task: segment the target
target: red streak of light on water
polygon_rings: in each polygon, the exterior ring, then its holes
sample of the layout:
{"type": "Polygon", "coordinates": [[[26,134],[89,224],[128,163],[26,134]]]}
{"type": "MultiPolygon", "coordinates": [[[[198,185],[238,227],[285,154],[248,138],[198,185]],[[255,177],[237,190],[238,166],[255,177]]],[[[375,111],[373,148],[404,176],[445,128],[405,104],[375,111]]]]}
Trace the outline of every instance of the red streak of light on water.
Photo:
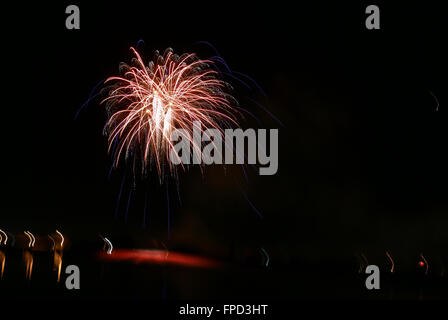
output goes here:
{"type": "Polygon", "coordinates": [[[186,266],[189,267],[202,267],[207,268],[214,267],[218,267],[222,265],[220,262],[210,259],[198,256],[183,253],[171,252],[165,250],[133,249],[114,249],[112,253],[110,254],[103,252],[98,253],[99,260],[115,262],[130,261],[134,263],[165,264],[186,266]]]}

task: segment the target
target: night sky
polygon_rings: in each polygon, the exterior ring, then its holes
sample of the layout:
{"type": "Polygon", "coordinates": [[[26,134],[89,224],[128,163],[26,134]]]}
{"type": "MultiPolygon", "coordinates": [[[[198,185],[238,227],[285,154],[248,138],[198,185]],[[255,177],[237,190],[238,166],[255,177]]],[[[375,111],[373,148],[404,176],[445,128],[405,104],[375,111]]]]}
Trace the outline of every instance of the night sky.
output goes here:
{"type": "Polygon", "coordinates": [[[299,261],[309,264],[353,262],[356,269],[356,255],[363,251],[379,264],[385,264],[384,250],[391,250],[406,270],[411,268],[421,252],[425,252],[437,266],[439,260],[447,263],[448,193],[448,109],[446,90],[446,21],[439,6],[394,5],[378,3],[381,11],[381,30],[367,30],[364,25],[366,4],[355,1],[329,4],[319,1],[312,5],[283,3],[246,5],[225,3],[218,5],[189,3],[178,6],[161,1],[124,1],[118,4],[75,1],[81,11],[81,30],[65,29],[65,8],[69,3],[51,4],[36,2],[30,5],[7,5],[2,22],[2,135],[0,225],[14,233],[30,228],[37,234],[45,234],[57,228],[64,230],[73,242],[94,239],[98,233],[115,233],[133,245],[143,246],[140,238],[151,237],[163,239],[176,248],[219,255],[220,251],[265,247],[270,252],[273,266],[290,267],[299,261]],[[117,200],[124,168],[108,176],[111,163],[102,129],[107,114],[95,99],[74,118],[96,84],[107,77],[118,73],[118,64],[131,58],[129,47],[135,46],[140,39],[144,40],[143,51],[147,62],[153,51],[172,47],[175,52],[196,52],[206,59],[211,50],[197,45],[197,41],[207,41],[213,44],[232,69],[242,72],[256,80],[266,93],[266,98],[254,89],[239,93],[262,102],[284,125],[257,110],[267,128],[279,128],[279,170],[275,176],[259,176],[252,171],[246,184],[236,168],[209,167],[202,176],[197,167],[180,176],[180,206],[174,185],[170,185],[170,240],[167,240],[167,200],[164,186],[160,186],[156,176],[136,187],[125,222],[124,211],[131,184],[127,182],[117,212],[117,200]],[[147,227],[142,227],[144,190],[150,193],[147,227]],[[261,214],[261,219],[242,195],[242,190],[261,214]]]}

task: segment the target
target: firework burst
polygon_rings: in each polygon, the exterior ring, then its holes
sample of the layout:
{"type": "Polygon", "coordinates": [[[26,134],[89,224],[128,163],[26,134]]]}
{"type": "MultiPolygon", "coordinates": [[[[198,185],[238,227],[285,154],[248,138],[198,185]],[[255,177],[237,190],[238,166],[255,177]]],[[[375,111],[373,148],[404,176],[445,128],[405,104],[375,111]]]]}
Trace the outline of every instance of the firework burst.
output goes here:
{"type": "MultiPolygon", "coordinates": [[[[177,177],[177,168],[169,161],[170,151],[174,146],[169,137],[174,129],[183,129],[190,132],[195,121],[201,122],[205,127],[217,129],[221,132],[226,128],[237,124],[236,100],[227,92],[230,86],[219,78],[219,73],[212,61],[199,59],[195,54],[176,55],[169,47],[162,56],[156,50],[154,59],[145,65],[139,53],[131,46],[131,50],[134,55],[131,65],[120,63],[120,76],[109,77],[106,81],[107,85],[106,90],[107,97],[102,101],[106,107],[108,116],[104,131],[108,139],[108,149],[114,160],[114,167],[118,166],[120,159],[132,159],[134,168],[141,168],[143,174],[147,173],[150,169],[155,168],[162,183],[166,171],[177,177]]],[[[196,145],[194,141],[190,141],[193,149],[201,149],[201,145],[196,145]]]]}

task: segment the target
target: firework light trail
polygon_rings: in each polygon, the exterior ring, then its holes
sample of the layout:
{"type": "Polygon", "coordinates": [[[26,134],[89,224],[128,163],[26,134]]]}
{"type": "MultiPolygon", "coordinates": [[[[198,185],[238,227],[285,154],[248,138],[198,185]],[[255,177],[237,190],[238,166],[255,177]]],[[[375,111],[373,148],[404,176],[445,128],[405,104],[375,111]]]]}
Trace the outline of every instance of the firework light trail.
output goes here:
{"type": "MultiPolygon", "coordinates": [[[[2,236],[4,237],[0,236],[1,237],[0,239],[3,239],[4,239],[4,243],[2,244],[6,245],[8,240],[8,236],[7,235],[4,231],[0,229],[0,233],[4,235],[2,236]]],[[[1,244],[1,240],[0,240],[0,244],[1,244]]]]}
{"type": "Polygon", "coordinates": [[[107,238],[100,235],[100,236],[104,242],[104,250],[108,253],[106,254],[111,254],[113,250],[113,246],[110,240],[107,238]],[[108,247],[107,252],[106,249],[106,244],[108,247]]]}
{"type": "Polygon", "coordinates": [[[57,229],[56,232],[59,236],[61,238],[60,247],[62,250],[63,246],[65,239],[61,232],[60,233],[57,229]]]}
{"type": "Polygon", "coordinates": [[[389,251],[386,250],[385,252],[388,259],[390,260],[391,264],[390,272],[393,273],[395,269],[395,264],[393,259],[389,252],[389,251]]]}
{"type": "MultiPolygon", "coordinates": [[[[5,268],[5,263],[6,257],[4,253],[0,250],[0,280],[3,279],[3,276],[5,268]]],[[[2,244],[6,245],[7,243],[8,238],[6,233],[2,230],[0,228],[0,246],[4,238],[4,243],[2,244]]]]}
{"type": "Polygon", "coordinates": [[[3,276],[5,268],[5,258],[6,258],[4,253],[1,250],[0,253],[0,280],[3,279],[3,276]]]}
{"type": "MultiPolygon", "coordinates": [[[[161,184],[167,172],[177,179],[177,171],[169,159],[170,151],[173,147],[170,136],[174,129],[183,129],[190,133],[196,120],[210,128],[217,129],[223,134],[224,129],[236,124],[236,100],[225,90],[230,86],[218,78],[219,73],[212,68],[213,61],[200,59],[194,54],[184,54],[180,56],[173,53],[172,49],[167,49],[162,56],[156,50],[154,60],[145,65],[139,53],[131,47],[134,57],[131,66],[124,63],[120,65],[121,76],[110,77],[106,80],[108,95],[103,101],[108,112],[108,117],[104,130],[105,134],[108,138],[108,151],[112,154],[116,168],[121,158],[127,159],[132,156],[134,169],[140,168],[143,175],[155,167],[161,184]]],[[[190,138],[190,144],[194,150],[200,151],[202,146],[190,138]]]]}

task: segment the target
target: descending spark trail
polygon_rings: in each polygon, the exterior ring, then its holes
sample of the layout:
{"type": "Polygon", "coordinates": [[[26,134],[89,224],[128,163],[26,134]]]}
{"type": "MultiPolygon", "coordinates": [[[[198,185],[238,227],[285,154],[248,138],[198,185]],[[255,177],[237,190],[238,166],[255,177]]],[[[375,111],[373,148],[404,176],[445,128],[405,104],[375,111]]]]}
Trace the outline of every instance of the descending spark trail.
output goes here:
{"type": "MultiPolygon", "coordinates": [[[[8,237],[6,233],[4,231],[0,229],[0,233],[4,235],[4,236],[4,243],[2,244],[6,245],[7,243],[8,237]]],[[[1,235],[0,238],[1,239],[3,238],[1,235]]],[[[1,240],[0,241],[0,245],[1,244],[1,240]]]]}
{"type": "Polygon", "coordinates": [[[23,232],[26,234],[29,239],[30,240],[28,246],[30,248],[34,247],[35,241],[35,239],[32,233],[28,231],[23,232]]]}
{"type": "MultiPolygon", "coordinates": [[[[24,258],[26,266],[25,278],[28,280],[31,280],[31,278],[33,267],[33,255],[29,250],[25,250],[24,254],[24,258]]],[[[34,235],[30,232],[29,231],[25,231],[24,233],[28,238],[29,239],[28,248],[33,248],[35,243],[35,239],[34,235]]]]}
{"type": "Polygon", "coordinates": [[[258,216],[262,219],[263,219],[263,217],[259,210],[257,209],[249,199],[245,192],[243,191],[241,191],[244,197],[250,206],[258,216]]]}
{"type": "Polygon", "coordinates": [[[31,280],[31,278],[33,267],[33,255],[29,251],[25,251],[24,256],[26,266],[26,270],[25,277],[27,280],[31,280]]]}
{"type": "Polygon", "coordinates": [[[104,239],[107,243],[109,247],[108,251],[107,249],[107,254],[112,254],[113,248],[113,246],[111,242],[108,238],[104,238],[104,239]]]}
{"type": "Polygon", "coordinates": [[[5,262],[6,258],[4,253],[1,250],[0,253],[0,279],[3,279],[3,277],[5,266],[5,262]]]}
{"type": "Polygon", "coordinates": [[[391,267],[390,272],[393,273],[394,271],[395,266],[394,261],[391,256],[389,252],[387,251],[386,250],[386,255],[390,261],[391,263],[391,267]]]}
{"type": "Polygon", "coordinates": [[[429,91],[432,96],[435,100],[436,104],[436,109],[434,110],[439,111],[439,102],[437,98],[433,92],[431,91],[429,91]]]}
{"type": "Polygon", "coordinates": [[[113,246],[111,242],[108,238],[104,237],[101,234],[100,236],[103,240],[105,244],[104,246],[104,250],[105,250],[107,254],[112,254],[113,248],[113,246]],[[108,248],[106,251],[106,244],[108,248]]]}
{"type": "Polygon", "coordinates": [[[26,230],[24,233],[28,238],[29,240],[28,247],[31,247],[32,240],[31,237],[27,232],[26,230]]]}
{"type": "Polygon", "coordinates": [[[64,243],[65,240],[64,237],[61,232],[60,233],[57,229],[56,232],[60,237],[61,238],[60,247],[62,250],[64,243]]]}
{"type": "Polygon", "coordinates": [[[57,271],[57,282],[60,282],[61,271],[62,263],[62,254],[56,251],[54,253],[53,265],[54,265],[53,269],[57,271]]]}
{"type": "Polygon", "coordinates": [[[52,241],[52,245],[51,250],[52,252],[55,248],[55,241],[51,235],[48,235],[49,239],[52,241]]]}
{"type": "Polygon", "coordinates": [[[265,266],[268,267],[270,260],[270,258],[267,252],[264,248],[260,248],[260,249],[265,256],[266,258],[265,266]]]}
{"type": "MultiPolygon", "coordinates": [[[[54,268],[57,272],[57,280],[58,284],[60,282],[62,265],[63,248],[65,240],[64,236],[63,235],[60,231],[56,230],[56,233],[60,238],[61,239],[57,250],[54,250],[54,257],[53,262],[54,268]]],[[[53,241],[54,246],[52,247],[55,248],[55,243],[54,239],[50,236],[50,237],[53,241]]]]}

